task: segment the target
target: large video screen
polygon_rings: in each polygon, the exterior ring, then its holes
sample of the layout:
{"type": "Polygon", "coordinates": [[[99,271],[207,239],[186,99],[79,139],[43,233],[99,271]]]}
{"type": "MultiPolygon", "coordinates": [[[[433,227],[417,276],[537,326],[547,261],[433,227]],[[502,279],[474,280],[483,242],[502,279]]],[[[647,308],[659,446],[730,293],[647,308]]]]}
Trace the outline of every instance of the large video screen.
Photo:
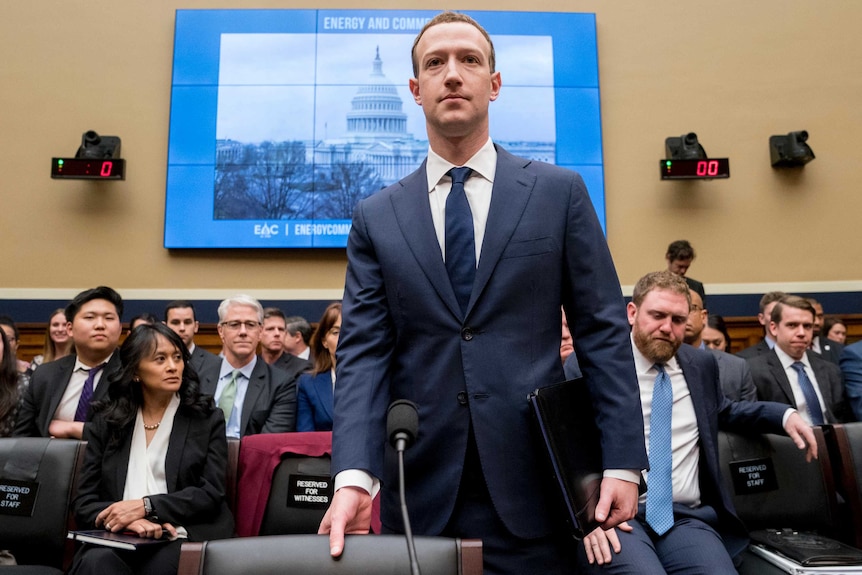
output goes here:
{"type": "MultiPolygon", "coordinates": [[[[356,203],[420,167],[428,151],[424,115],[409,91],[408,81],[413,75],[410,53],[415,36],[437,11],[345,10],[177,10],[176,19],[169,140],[164,247],[170,248],[344,248],[356,203]]],[[[487,29],[495,45],[497,68],[501,73],[502,91],[490,109],[491,138],[516,155],[572,168],[583,175],[603,227],[605,208],[595,20],[594,14],[498,12],[467,12],[487,29]]]]}

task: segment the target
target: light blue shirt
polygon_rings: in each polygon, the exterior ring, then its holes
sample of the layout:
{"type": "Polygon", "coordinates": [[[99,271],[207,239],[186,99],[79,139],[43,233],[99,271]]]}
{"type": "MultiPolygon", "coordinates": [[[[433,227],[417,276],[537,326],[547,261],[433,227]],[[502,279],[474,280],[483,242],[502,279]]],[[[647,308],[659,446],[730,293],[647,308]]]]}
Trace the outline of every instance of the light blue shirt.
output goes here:
{"type": "MultiPolygon", "coordinates": [[[[248,383],[257,361],[257,356],[254,356],[252,360],[246,365],[238,369],[241,373],[237,377],[237,387],[236,394],[232,411],[226,426],[226,437],[240,438],[241,434],[241,416],[245,397],[248,387],[248,383]]],[[[229,364],[227,359],[223,359],[220,371],[220,375],[215,394],[217,404],[226,385],[230,382],[233,372],[236,368],[229,364]]]]}

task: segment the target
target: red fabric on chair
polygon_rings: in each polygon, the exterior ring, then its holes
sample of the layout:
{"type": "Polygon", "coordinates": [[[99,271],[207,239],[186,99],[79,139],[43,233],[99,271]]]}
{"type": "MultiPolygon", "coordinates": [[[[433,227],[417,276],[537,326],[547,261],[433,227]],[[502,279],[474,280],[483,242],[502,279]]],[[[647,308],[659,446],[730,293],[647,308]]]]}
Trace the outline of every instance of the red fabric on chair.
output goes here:
{"type": "MultiPolygon", "coordinates": [[[[293,432],[293,433],[261,434],[247,436],[242,439],[239,456],[238,471],[237,501],[235,517],[237,534],[241,537],[258,536],[270,493],[273,474],[286,453],[314,457],[331,455],[332,432],[293,432]]],[[[372,531],[380,533],[379,507],[379,498],[375,498],[372,513],[372,531]]]]}

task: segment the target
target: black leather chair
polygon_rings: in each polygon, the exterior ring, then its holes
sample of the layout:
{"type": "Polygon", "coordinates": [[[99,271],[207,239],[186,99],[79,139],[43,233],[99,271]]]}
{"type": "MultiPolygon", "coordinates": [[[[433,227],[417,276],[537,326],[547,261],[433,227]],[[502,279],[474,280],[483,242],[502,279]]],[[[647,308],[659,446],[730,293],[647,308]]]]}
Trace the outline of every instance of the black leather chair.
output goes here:
{"type": "MultiPolygon", "coordinates": [[[[387,535],[361,535],[347,536],[343,555],[337,560],[330,558],[328,535],[280,535],[251,537],[183,544],[178,575],[234,575],[238,573],[252,573],[256,575],[329,575],[367,573],[377,575],[404,575],[410,572],[406,543],[403,536],[387,535]]],[[[482,575],[482,550],[480,541],[427,537],[417,537],[415,542],[418,562],[423,575],[482,575]]]]}
{"type": "MultiPolygon", "coordinates": [[[[718,439],[722,478],[733,499],[738,515],[749,530],[792,528],[799,531],[808,531],[831,537],[836,536],[837,504],[835,487],[829,455],[822,428],[813,427],[818,446],[818,461],[806,462],[804,452],[798,449],[789,437],[769,434],[752,436],[745,436],[720,431],[718,439]],[[775,486],[762,491],[750,490],[744,485],[734,485],[734,468],[741,466],[757,468],[764,462],[775,472],[775,486]]],[[[749,551],[744,551],[739,572],[743,575],[770,575],[784,572],[749,551]]],[[[753,481],[769,477],[770,473],[755,471],[751,477],[753,481]]]]}
{"type": "Polygon", "coordinates": [[[238,465],[240,449],[241,444],[240,439],[234,438],[227,438],[228,456],[226,475],[226,493],[227,503],[232,513],[236,512],[236,504],[238,477],[238,465]]]}
{"type": "Polygon", "coordinates": [[[310,457],[287,454],[279,464],[273,475],[270,493],[259,534],[264,535],[303,534],[316,534],[328,506],[328,495],[326,504],[310,504],[294,503],[290,489],[290,485],[303,478],[324,477],[331,485],[330,476],[331,458],[327,456],[317,457],[310,457]]]}
{"type": "MultiPolygon", "coordinates": [[[[67,531],[71,521],[71,502],[78,465],[86,443],[69,439],[25,438],[0,438],[0,484],[7,485],[15,481],[32,482],[38,485],[31,515],[12,515],[0,512],[0,547],[10,550],[17,560],[19,567],[3,567],[3,573],[60,573],[68,556],[67,531]]],[[[0,498],[9,501],[8,489],[4,488],[0,498]]]]}
{"type": "Polygon", "coordinates": [[[855,423],[836,424],[825,427],[827,442],[839,491],[843,497],[843,531],[846,535],[842,539],[847,543],[862,549],[862,422],[855,423]]]}

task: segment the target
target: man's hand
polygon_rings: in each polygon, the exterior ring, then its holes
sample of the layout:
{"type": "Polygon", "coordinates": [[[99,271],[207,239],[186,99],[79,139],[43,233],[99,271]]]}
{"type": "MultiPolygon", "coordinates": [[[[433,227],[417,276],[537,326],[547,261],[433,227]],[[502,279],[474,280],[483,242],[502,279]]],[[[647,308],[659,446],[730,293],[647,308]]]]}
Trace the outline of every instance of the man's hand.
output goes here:
{"type": "Polygon", "coordinates": [[[370,530],[371,519],[372,499],[369,493],[358,487],[343,487],[336,492],[319,528],[318,534],[330,534],[330,550],[332,558],[340,556],[344,547],[344,534],[367,534],[370,530]]]}
{"type": "MultiPolygon", "coordinates": [[[[584,538],[583,542],[588,562],[591,564],[603,565],[612,561],[611,548],[615,554],[621,552],[621,544],[614,528],[603,530],[600,526],[584,538]]],[[[633,529],[626,521],[617,526],[621,531],[631,532],[633,529]]]]}
{"type": "Polygon", "coordinates": [[[811,428],[801,417],[795,410],[788,418],[784,428],[788,436],[792,439],[799,449],[804,450],[807,446],[806,457],[806,461],[809,462],[813,459],[817,459],[818,456],[816,439],[811,428]]]}
{"type": "Polygon", "coordinates": [[[53,419],[49,424],[48,432],[51,437],[60,438],[69,438],[82,439],[84,424],[83,422],[70,422],[61,420],[53,419]]]}
{"type": "Polygon", "coordinates": [[[601,480],[600,498],[596,510],[596,520],[600,523],[602,528],[607,530],[633,518],[637,514],[638,494],[638,484],[615,478],[606,477],[601,480]]]}
{"type": "MultiPolygon", "coordinates": [[[[107,531],[118,532],[124,530],[134,522],[138,520],[144,519],[146,513],[142,499],[133,499],[113,503],[98,514],[95,520],[95,527],[104,527],[107,531]]],[[[159,525],[159,533],[161,533],[161,528],[159,525]]]]}

